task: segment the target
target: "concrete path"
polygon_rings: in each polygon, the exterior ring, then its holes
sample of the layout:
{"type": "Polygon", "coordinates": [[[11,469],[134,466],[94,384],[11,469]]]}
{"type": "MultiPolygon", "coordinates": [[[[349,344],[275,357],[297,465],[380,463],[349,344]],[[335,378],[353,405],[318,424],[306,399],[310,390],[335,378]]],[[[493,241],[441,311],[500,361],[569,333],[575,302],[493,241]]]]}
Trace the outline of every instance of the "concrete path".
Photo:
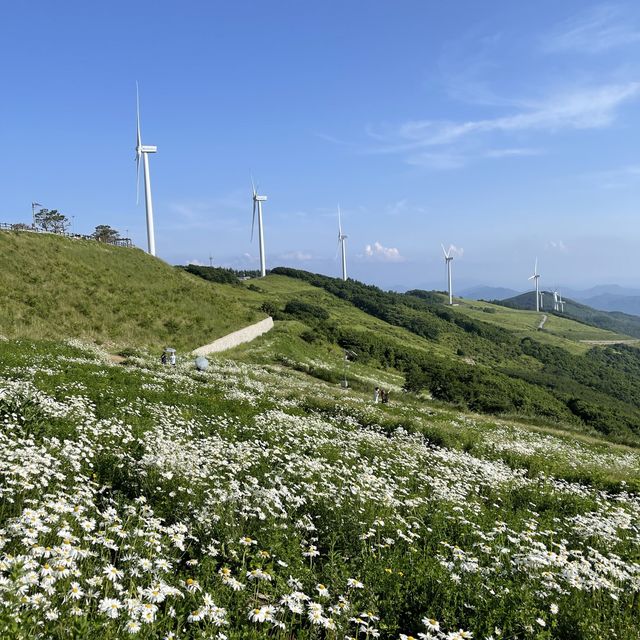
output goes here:
{"type": "Polygon", "coordinates": [[[212,353],[221,352],[235,347],[241,344],[249,342],[269,331],[274,327],[273,318],[269,317],[266,319],[220,338],[209,344],[196,349],[191,353],[195,356],[205,356],[212,353]]]}
{"type": "Polygon", "coordinates": [[[548,318],[547,315],[544,315],[538,327],[538,330],[542,330],[548,318]]]}

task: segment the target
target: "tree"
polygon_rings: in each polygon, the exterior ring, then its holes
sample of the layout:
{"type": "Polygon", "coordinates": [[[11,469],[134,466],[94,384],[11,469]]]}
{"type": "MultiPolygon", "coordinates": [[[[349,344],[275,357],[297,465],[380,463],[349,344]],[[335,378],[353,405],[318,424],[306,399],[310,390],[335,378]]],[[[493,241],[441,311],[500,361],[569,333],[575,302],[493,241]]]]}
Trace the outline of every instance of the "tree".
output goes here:
{"type": "Polygon", "coordinates": [[[27,224],[23,223],[15,223],[11,225],[11,229],[14,230],[27,230],[31,229],[31,226],[27,224]]]}
{"type": "Polygon", "coordinates": [[[35,225],[46,231],[57,233],[64,233],[66,229],[69,225],[69,221],[65,215],[56,210],[51,210],[43,208],[35,214],[35,225]]]}
{"type": "Polygon", "coordinates": [[[120,235],[118,231],[112,228],[108,225],[98,225],[92,235],[96,240],[101,242],[112,243],[119,239],[120,235]]]}

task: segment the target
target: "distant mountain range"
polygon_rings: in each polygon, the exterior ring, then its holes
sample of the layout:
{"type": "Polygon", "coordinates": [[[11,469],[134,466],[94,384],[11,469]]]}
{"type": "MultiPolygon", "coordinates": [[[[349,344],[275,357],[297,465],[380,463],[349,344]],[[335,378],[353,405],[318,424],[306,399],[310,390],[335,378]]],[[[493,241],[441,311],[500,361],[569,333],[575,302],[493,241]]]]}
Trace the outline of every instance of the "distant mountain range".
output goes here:
{"type": "Polygon", "coordinates": [[[519,295],[519,291],[513,289],[502,287],[496,287],[479,285],[477,286],[465,289],[458,294],[462,297],[473,300],[501,300],[519,295]]]}

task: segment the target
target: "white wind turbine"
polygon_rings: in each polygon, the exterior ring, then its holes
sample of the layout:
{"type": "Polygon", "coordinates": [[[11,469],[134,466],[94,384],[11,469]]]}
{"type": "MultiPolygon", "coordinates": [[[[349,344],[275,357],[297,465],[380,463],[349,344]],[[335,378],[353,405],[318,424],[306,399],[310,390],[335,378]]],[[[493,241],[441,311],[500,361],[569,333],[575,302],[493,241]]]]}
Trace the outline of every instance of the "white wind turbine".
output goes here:
{"type": "Polygon", "coordinates": [[[447,269],[448,289],[449,301],[449,305],[453,305],[452,292],[452,268],[451,264],[453,260],[452,249],[454,248],[450,245],[448,252],[441,243],[447,269]]]}
{"type": "Polygon", "coordinates": [[[338,245],[340,245],[342,262],[342,277],[343,281],[347,280],[346,253],[346,243],[347,235],[343,234],[341,224],[341,212],[339,204],[338,206],[338,245]]]}
{"type": "Polygon", "coordinates": [[[540,274],[538,274],[538,263],[536,258],[534,269],[534,274],[527,279],[531,280],[535,280],[536,301],[536,312],[539,312],[540,308],[540,303],[539,282],[540,274]]]}
{"type": "Polygon", "coordinates": [[[263,218],[262,215],[262,203],[267,200],[267,196],[262,196],[257,194],[256,188],[252,177],[253,203],[253,209],[252,224],[251,239],[253,239],[254,227],[255,225],[256,209],[258,213],[258,228],[259,240],[260,262],[261,277],[266,276],[266,267],[264,245],[263,218]]]}
{"type": "Polygon", "coordinates": [[[144,171],[145,195],[148,251],[151,255],[156,256],[155,243],[155,238],[153,216],[153,209],[150,180],[148,154],[157,152],[157,146],[143,145],[141,139],[140,117],[139,96],[138,84],[136,82],[137,112],[136,160],[137,170],[137,190],[136,205],[139,201],[139,185],[140,163],[141,157],[143,161],[144,171]]]}

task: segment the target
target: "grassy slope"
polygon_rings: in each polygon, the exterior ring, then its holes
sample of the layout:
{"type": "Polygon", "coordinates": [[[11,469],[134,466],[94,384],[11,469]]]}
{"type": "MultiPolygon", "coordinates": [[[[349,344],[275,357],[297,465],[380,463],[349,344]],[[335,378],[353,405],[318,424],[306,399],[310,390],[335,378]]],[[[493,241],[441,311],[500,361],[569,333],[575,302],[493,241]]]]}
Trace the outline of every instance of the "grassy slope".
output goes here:
{"type": "MultiPolygon", "coordinates": [[[[620,312],[610,312],[598,310],[572,300],[565,300],[564,309],[561,316],[573,319],[581,323],[631,336],[635,338],[640,338],[640,317],[620,312]]],[[[535,296],[531,291],[499,302],[499,305],[516,309],[533,309],[535,305],[535,296]]],[[[549,315],[554,312],[546,311],[549,315]]],[[[549,296],[545,297],[548,301],[549,296]]]]}
{"type": "Polygon", "coordinates": [[[540,342],[560,347],[577,354],[586,352],[590,347],[584,340],[597,341],[629,340],[630,336],[586,325],[568,318],[547,314],[547,320],[542,331],[537,329],[544,314],[533,311],[513,309],[493,304],[468,300],[460,300],[460,304],[455,309],[479,321],[487,322],[512,331],[521,337],[529,336],[540,342]]]}
{"type": "Polygon", "coordinates": [[[190,350],[257,320],[265,315],[238,302],[238,287],[212,284],[180,271],[140,251],[50,235],[39,235],[23,232],[1,232],[0,237],[0,332],[11,337],[52,338],[77,337],[115,346],[145,346],[157,348],[170,344],[181,350],[190,350]]]}

